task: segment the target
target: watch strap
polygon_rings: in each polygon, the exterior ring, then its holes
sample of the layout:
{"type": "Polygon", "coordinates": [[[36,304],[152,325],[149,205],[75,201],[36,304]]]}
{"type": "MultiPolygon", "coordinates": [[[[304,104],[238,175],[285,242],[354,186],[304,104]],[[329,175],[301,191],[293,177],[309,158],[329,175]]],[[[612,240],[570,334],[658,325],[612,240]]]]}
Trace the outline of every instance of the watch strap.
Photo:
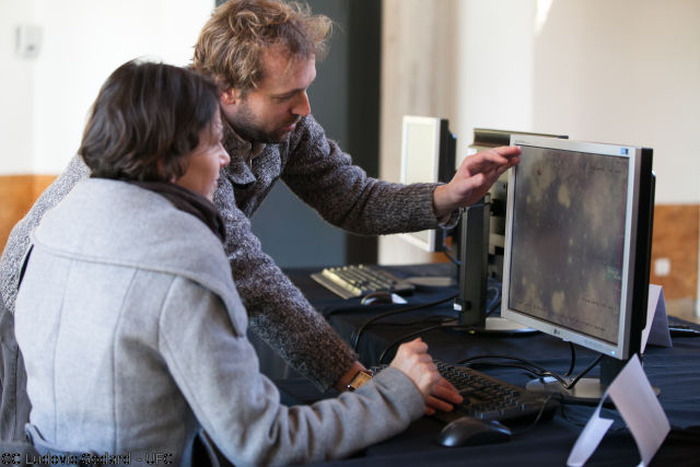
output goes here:
{"type": "Polygon", "coordinates": [[[374,372],[367,370],[360,370],[353,378],[347,386],[347,389],[351,392],[359,388],[371,380],[374,376],[374,372]]]}

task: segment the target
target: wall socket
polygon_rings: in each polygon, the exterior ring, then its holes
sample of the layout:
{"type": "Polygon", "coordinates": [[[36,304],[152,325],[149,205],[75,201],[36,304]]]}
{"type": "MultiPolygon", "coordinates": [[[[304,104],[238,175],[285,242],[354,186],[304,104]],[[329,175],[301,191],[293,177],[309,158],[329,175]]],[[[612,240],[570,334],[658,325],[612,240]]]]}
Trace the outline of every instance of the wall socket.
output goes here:
{"type": "Polygon", "coordinates": [[[21,25],[16,28],[16,51],[17,55],[23,58],[36,58],[39,54],[41,49],[43,36],[43,29],[41,26],[33,25],[21,25]]]}
{"type": "Polygon", "coordinates": [[[660,277],[665,277],[670,275],[671,271],[671,260],[668,258],[659,258],[654,261],[654,272],[655,276],[660,277]]]}

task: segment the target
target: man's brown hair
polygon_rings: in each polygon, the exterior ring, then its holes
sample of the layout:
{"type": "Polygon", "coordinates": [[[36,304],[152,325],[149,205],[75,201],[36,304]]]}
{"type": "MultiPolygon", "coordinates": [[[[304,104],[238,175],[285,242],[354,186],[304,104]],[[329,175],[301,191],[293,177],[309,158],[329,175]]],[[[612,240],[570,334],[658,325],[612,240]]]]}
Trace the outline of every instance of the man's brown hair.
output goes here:
{"type": "Polygon", "coordinates": [[[273,46],[281,46],[291,60],[299,58],[304,59],[314,56],[318,61],[325,57],[332,28],[332,21],[326,16],[312,14],[308,6],[297,2],[285,2],[277,0],[229,0],[216,9],[202,30],[195,46],[193,66],[196,70],[209,76],[215,80],[221,89],[234,88],[244,92],[254,88],[264,77],[264,72],[262,59],[263,51],[273,46]]]}

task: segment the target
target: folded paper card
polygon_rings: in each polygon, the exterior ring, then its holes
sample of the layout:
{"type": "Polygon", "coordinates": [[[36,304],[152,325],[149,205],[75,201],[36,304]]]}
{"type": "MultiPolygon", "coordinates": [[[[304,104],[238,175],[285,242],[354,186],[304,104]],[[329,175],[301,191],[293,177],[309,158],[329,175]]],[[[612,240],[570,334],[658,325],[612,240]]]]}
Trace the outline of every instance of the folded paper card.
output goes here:
{"type": "Polygon", "coordinates": [[[666,305],[662,287],[654,284],[650,284],[648,297],[647,320],[647,324],[642,335],[642,353],[647,344],[663,347],[672,347],[672,342],[669,329],[666,305]]]}
{"type": "Polygon", "coordinates": [[[647,466],[670,431],[670,424],[641,365],[638,356],[634,355],[610,385],[601,399],[600,403],[576,442],[567,461],[567,466],[582,466],[589,459],[612,424],[612,420],[601,417],[600,412],[603,404],[607,396],[611,398],[634,438],[640,453],[640,466],[647,466]]]}

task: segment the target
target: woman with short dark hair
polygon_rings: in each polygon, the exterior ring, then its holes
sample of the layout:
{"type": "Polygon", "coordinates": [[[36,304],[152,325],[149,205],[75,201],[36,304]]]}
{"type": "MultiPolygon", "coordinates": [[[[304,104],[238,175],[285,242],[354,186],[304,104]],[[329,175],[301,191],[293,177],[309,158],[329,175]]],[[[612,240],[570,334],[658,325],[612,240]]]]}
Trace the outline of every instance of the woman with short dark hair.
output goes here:
{"type": "Polygon", "coordinates": [[[230,160],[221,143],[222,129],[216,86],[193,71],[162,64],[129,62],[115,71],[101,89],[85,131],[80,151],[93,176],[79,183],[61,203],[46,214],[32,236],[32,248],[16,303],[16,336],[26,363],[31,411],[28,432],[39,453],[66,454],[71,461],[102,460],[107,463],[138,463],[158,454],[168,463],[201,465],[201,459],[193,459],[195,440],[211,440],[228,460],[236,464],[274,464],[308,462],[341,457],[397,433],[425,412],[425,401],[440,376],[420,339],[401,346],[391,366],[355,391],[308,406],[283,407],[276,387],[260,373],[256,354],[246,336],[247,317],[231,276],[230,264],[223,250],[224,229],[212,201],[220,171],[230,160]]]}

